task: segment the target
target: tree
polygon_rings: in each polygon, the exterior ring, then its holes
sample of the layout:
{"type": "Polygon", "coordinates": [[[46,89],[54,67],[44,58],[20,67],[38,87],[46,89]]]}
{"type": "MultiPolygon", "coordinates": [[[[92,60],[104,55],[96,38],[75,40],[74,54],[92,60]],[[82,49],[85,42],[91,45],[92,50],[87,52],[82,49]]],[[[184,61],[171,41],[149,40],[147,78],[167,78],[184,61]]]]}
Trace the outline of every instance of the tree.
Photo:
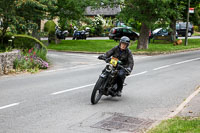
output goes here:
{"type": "Polygon", "coordinates": [[[176,24],[177,20],[181,20],[183,17],[183,12],[186,8],[184,4],[183,6],[183,1],[175,0],[174,0],[170,2],[169,6],[170,7],[166,9],[167,15],[165,21],[169,23],[171,33],[170,31],[170,35],[172,36],[172,41],[175,41],[176,39],[176,24]]]}
{"type": "Polygon", "coordinates": [[[9,26],[10,26],[15,17],[14,13],[15,15],[15,12],[14,1],[10,0],[9,1],[5,0],[1,0],[0,3],[0,22],[1,20],[0,30],[1,34],[0,32],[0,43],[3,44],[3,39],[9,26]]]}
{"type": "Polygon", "coordinates": [[[123,4],[124,6],[121,13],[130,18],[134,18],[137,21],[141,22],[140,36],[139,39],[137,47],[137,49],[148,49],[148,43],[149,33],[151,28],[157,21],[161,21],[165,18],[166,14],[166,10],[169,4],[170,0],[131,0],[125,0],[123,4]]]}
{"type": "Polygon", "coordinates": [[[2,41],[8,28],[8,26],[9,28],[17,33],[27,33],[30,31],[37,31],[40,20],[46,17],[47,16],[47,12],[51,9],[56,7],[54,5],[56,1],[57,0],[8,0],[10,1],[5,0],[1,0],[0,3],[0,19],[2,23],[1,26],[2,27],[1,30],[2,33],[0,37],[1,41],[2,44],[4,42],[2,41]]]}
{"type": "Polygon", "coordinates": [[[80,19],[80,18],[84,17],[84,15],[86,7],[90,5],[90,1],[88,0],[57,0],[56,7],[56,9],[55,10],[51,10],[51,15],[55,17],[59,17],[59,22],[60,26],[62,29],[66,29],[67,24],[70,20],[74,20],[79,21],[80,19]]]}
{"type": "MultiPolygon", "coordinates": [[[[176,22],[178,21],[182,21],[186,22],[187,14],[187,9],[188,11],[187,5],[188,7],[188,1],[186,0],[174,0],[172,1],[171,1],[169,5],[171,5],[169,6],[171,7],[166,10],[167,14],[167,15],[166,19],[167,18],[169,19],[170,27],[172,30],[171,35],[173,36],[173,40],[177,39],[176,38],[176,22]]],[[[199,0],[193,0],[190,2],[191,6],[189,6],[195,8],[195,14],[190,14],[190,22],[192,22],[197,25],[200,25],[200,20],[199,22],[200,18],[199,16],[200,12],[200,4],[199,0]]]]}
{"type": "Polygon", "coordinates": [[[38,30],[40,25],[40,21],[45,18],[47,18],[48,12],[52,9],[56,8],[54,5],[56,4],[56,0],[18,0],[16,3],[16,17],[17,21],[15,21],[16,28],[19,34],[20,32],[22,33],[30,31],[32,31],[32,35],[34,35],[37,31],[38,30]]]}
{"type": "Polygon", "coordinates": [[[168,7],[169,3],[172,0],[99,0],[94,2],[97,6],[95,7],[100,7],[98,6],[104,7],[110,5],[112,6],[121,5],[122,10],[120,16],[124,18],[122,19],[129,20],[131,17],[135,22],[140,23],[141,23],[140,35],[137,47],[139,49],[147,49],[148,47],[148,43],[149,33],[151,28],[156,22],[165,20],[166,15],[167,17],[166,9],[170,7],[168,7]]]}

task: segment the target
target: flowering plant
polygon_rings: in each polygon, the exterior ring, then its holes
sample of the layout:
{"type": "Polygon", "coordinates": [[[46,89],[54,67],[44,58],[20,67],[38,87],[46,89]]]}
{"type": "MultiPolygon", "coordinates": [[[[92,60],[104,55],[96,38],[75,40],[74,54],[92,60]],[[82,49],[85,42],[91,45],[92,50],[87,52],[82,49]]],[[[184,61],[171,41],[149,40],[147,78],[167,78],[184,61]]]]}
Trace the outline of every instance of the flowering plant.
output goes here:
{"type": "Polygon", "coordinates": [[[46,69],[50,66],[48,66],[48,62],[43,59],[46,59],[46,52],[42,50],[37,50],[32,48],[27,51],[20,52],[20,55],[18,56],[14,62],[14,68],[18,70],[25,70],[33,72],[38,71],[38,69],[46,69]]]}

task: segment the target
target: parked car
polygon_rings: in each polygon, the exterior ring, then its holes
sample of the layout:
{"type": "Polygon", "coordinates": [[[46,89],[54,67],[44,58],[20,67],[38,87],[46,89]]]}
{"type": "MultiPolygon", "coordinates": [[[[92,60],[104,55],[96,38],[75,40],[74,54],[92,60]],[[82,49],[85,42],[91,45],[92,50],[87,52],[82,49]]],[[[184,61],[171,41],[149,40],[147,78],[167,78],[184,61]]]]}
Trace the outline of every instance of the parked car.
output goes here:
{"type": "MultiPolygon", "coordinates": [[[[156,36],[168,36],[169,35],[169,31],[166,29],[162,28],[158,28],[154,30],[151,35],[150,38],[154,38],[156,36]]],[[[176,38],[178,38],[178,34],[176,31],[176,38]]]]}
{"type": "Polygon", "coordinates": [[[122,36],[126,36],[130,38],[130,40],[134,40],[133,41],[138,39],[139,37],[139,33],[133,31],[129,28],[125,27],[114,27],[116,28],[112,28],[110,31],[109,36],[110,39],[114,39],[115,41],[120,40],[120,39],[122,36]]]}
{"type": "MultiPolygon", "coordinates": [[[[186,34],[186,22],[178,22],[180,23],[176,23],[176,30],[179,36],[185,36],[186,34]]],[[[190,23],[188,23],[188,27],[189,25],[188,30],[188,36],[191,37],[194,32],[194,29],[192,24],[190,23]]]]}

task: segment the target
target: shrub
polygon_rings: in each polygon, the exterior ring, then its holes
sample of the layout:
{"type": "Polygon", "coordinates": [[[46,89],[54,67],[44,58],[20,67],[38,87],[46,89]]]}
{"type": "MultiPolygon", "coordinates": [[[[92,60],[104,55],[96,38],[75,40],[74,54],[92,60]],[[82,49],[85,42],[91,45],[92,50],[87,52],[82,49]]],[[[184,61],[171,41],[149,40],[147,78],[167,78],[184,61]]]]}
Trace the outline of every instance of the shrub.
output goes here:
{"type": "Polygon", "coordinates": [[[94,33],[93,34],[97,36],[100,36],[102,34],[103,30],[103,24],[102,17],[98,15],[97,18],[96,16],[94,22],[93,20],[94,33]]]}
{"type": "Polygon", "coordinates": [[[199,31],[199,27],[198,26],[194,26],[194,31],[198,31],[197,32],[199,31]]]}
{"type": "Polygon", "coordinates": [[[25,35],[14,35],[14,46],[15,48],[25,50],[33,48],[45,49],[47,52],[47,48],[46,47],[42,42],[35,38],[31,36],[25,35]]]}
{"type": "Polygon", "coordinates": [[[44,31],[47,32],[49,33],[47,34],[54,34],[55,36],[55,27],[56,25],[54,21],[50,20],[48,21],[44,24],[44,31]]]}
{"type": "Polygon", "coordinates": [[[52,41],[55,41],[55,29],[56,25],[54,21],[50,20],[46,22],[44,26],[44,31],[48,33],[49,43],[52,41]]]}

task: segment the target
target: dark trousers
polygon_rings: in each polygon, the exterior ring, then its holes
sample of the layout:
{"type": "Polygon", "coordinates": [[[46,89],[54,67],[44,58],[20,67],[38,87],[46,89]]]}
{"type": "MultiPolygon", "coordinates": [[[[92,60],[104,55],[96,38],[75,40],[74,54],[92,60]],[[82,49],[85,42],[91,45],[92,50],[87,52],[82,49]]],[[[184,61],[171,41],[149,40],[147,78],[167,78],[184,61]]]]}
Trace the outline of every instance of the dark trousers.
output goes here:
{"type": "Polygon", "coordinates": [[[126,77],[126,73],[124,69],[120,69],[118,73],[117,80],[117,84],[118,88],[117,89],[118,91],[122,91],[123,87],[123,84],[126,77]]]}

